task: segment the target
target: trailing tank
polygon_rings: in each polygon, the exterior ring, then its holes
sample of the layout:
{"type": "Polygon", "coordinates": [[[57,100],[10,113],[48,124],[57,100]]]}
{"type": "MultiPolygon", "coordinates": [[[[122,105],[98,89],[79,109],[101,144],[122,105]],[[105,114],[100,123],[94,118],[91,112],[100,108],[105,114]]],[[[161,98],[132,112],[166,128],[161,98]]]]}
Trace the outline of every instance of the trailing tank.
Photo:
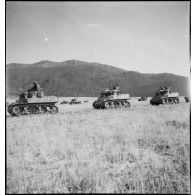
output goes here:
{"type": "Polygon", "coordinates": [[[113,89],[112,90],[108,89],[103,90],[100,94],[99,98],[95,101],[93,102],[92,106],[96,109],[102,109],[119,108],[126,107],[126,108],[130,107],[130,102],[127,100],[130,100],[130,95],[128,94],[119,94],[119,87],[117,87],[113,89]]]}
{"type": "Polygon", "coordinates": [[[43,93],[39,92],[34,92],[26,93],[28,92],[24,92],[18,96],[20,98],[13,103],[9,105],[8,105],[7,109],[8,113],[12,116],[17,116],[33,114],[48,113],[54,114],[58,112],[58,107],[54,105],[58,102],[58,100],[56,96],[44,96],[43,93]]]}
{"type": "Polygon", "coordinates": [[[150,101],[150,104],[153,105],[168,104],[172,104],[179,103],[179,93],[177,92],[171,93],[170,91],[170,87],[168,88],[161,88],[158,90],[156,92],[150,101]]]}

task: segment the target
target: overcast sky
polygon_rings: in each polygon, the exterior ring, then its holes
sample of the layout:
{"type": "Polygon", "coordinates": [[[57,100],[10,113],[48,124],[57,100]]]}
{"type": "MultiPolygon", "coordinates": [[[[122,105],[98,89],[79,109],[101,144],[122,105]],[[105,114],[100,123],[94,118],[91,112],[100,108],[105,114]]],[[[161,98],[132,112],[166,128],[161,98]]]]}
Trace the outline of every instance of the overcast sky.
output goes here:
{"type": "Polygon", "coordinates": [[[190,66],[189,47],[189,10],[190,2],[183,1],[163,2],[157,2],[149,1],[147,2],[6,2],[6,63],[18,62],[19,63],[34,63],[41,60],[64,61],[72,59],[82,60],[90,62],[97,62],[115,66],[128,70],[138,71],[142,73],[158,73],[167,72],[187,76],[189,75],[190,66]]]}

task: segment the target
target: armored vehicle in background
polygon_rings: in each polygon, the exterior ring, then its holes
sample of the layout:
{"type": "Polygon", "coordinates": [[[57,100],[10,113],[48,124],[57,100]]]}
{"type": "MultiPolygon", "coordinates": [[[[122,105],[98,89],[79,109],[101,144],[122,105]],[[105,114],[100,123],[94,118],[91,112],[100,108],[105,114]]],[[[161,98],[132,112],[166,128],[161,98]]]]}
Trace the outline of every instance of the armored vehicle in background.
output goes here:
{"type": "Polygon", "coordinates": [[[82,102],[81,101],[77,101],[78,96],[77,98],[73,98],[69,103],[70,105],[75,104],[81,104],[82,102]]]}
{"type": "Polygon", "coordinates": [[[139,98],[138,101],[146,101],[147,99],[147,97],[143,97],[143,96],[139,98]]]}
{"type": "Polygon", "coordinates": [[[115,87],[112,89],[106,89],[101,92],[99,97],[95,102],[94,100],[93,104],[92,104],[95,109],[104,109],[115,108],[119,108],[126,107],[126,108],[130,107],[130,102],[127,100],[130,100],[130,95],[128,94],[119,94],[119,87],[115,87]]]}
{"type": "Polygon", "coordinates": [[[25,91],[19,95],[19,99],[17,100],[13,103],[9,105],[8,106],[7,110],[10,115],[12,116],[16,116],[32,114],[49,113],[50,113],[54,114],[58,112],[58,107],[54,105],[58,102],[56,101],[58,101],[56,96],[44,96],[44,95],[43,91],[35,91],[31,92],[25,91]]]}
{"type": "Polygon", "coordinates": [[[178,92],[170,93],[170,86],[169,88],[165,87],[166,88],[161,87],[160,89],[156,91],[156,92],[150,101],[150,104],[153,105],[168,104],[180,103],[179,102],[179,94],[178,92]]]}
{"type": "Polygon", "coordinates": [[[61,104],[69,104],[69,102],[65,100],[60,103],[61,104]]]}
{"type": "Polygon", "coordinates": [[[190,102],[190,98],[186,96],[184,97],[185,101],[186,102],[188,102],[186,103],[190,102]]]}

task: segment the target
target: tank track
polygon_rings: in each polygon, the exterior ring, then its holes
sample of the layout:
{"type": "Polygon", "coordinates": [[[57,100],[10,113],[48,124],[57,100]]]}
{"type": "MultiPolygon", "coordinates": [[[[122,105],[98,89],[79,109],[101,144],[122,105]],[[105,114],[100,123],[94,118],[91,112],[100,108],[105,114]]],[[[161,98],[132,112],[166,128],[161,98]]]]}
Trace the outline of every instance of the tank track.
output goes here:
{"type": "Polygon", "coordinates": [[[156,100],[151,99],[150,102],[151,105],[157,105],[164,104],[162,105],[171,104],[178,104],[179,102],[179,98],[177,97],[171,97],[167,98],[162,98],[158,100],[154,101],[156,100]]]}
{"type": "Polygon", "coordinates": [[[13,116],[18,116],[25,115],[36,114],[47,113],[56,114],[58,112],[58,108],[59,107],[55,106],[55,102],[53,103],[36,103],[20,104],[14,104],[9,105],[7,110],[10,115],[13,116]]]}
{"type": "Polygon", "coordinates": [[[96,109],[108,109],[123,108],[129,108],[131,106],[130,102],[129,102],[126,100],[118,100],[116,101],[109,100],[105,101],[101,104],[103,105],[96,105],[96,101],[91,105],[96,109]]]}

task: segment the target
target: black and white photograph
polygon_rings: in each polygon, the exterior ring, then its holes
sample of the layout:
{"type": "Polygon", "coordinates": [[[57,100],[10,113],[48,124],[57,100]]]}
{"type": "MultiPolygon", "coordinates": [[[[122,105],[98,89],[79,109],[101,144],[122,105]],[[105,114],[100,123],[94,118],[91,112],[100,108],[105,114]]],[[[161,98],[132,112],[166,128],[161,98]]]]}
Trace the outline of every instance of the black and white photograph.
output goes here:
{"type": "Polygon", "coordinates": [[[6,194],[67,194],[71,193],[162,194],[191,194],[191,188],[191,18],[191,1],[5,1],[5,142],[5,188],[6,194]]]}

